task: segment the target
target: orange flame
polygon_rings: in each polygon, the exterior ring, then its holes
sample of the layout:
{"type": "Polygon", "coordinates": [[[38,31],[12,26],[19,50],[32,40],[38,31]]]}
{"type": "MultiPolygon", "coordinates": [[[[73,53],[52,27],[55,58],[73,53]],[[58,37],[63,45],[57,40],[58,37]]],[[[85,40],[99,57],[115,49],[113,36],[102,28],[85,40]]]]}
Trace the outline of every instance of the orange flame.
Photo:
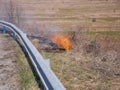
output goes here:
{"type": "Polygon", "coordinates": [[[52,39],[57,45],[65,49],[65,50],[69,50],[72,49],[72,45],[73,46],[71,41],[70,40],[70,36],[69,35],[65,35],[59,34],[60,35],[53,36],[52,39]]]}

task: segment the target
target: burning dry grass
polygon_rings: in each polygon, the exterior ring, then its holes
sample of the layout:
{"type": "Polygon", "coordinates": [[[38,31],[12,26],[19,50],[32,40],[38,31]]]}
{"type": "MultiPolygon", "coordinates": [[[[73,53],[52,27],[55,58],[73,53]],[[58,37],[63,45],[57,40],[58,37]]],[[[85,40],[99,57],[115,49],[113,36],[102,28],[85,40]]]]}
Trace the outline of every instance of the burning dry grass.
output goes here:
{"type": "Polygon", "coordinates": [[[57,45],[65,49],[65,50],[69,50],[73,48],[73,45],[71,41],[70,40],[70,35],[66,35],[58,34],[60,35],[53,36],[52,39],[57,45]]]}

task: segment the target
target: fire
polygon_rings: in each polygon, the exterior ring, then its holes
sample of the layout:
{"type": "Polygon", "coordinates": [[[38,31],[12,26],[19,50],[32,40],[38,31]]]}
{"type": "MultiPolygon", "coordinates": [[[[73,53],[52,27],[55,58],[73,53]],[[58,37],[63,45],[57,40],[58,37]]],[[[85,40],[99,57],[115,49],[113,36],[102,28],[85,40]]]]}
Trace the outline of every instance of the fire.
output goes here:
{"type": "Polygon", "coordinates": [[[69,35],[65,35],[59,34],[57,35],[52,37],[52,40],[59,46],[65,49],[65,50],[69,50],[72,49],[72,45],[73,46],[71,41],[70,40],[70,36],[69,35]]]}

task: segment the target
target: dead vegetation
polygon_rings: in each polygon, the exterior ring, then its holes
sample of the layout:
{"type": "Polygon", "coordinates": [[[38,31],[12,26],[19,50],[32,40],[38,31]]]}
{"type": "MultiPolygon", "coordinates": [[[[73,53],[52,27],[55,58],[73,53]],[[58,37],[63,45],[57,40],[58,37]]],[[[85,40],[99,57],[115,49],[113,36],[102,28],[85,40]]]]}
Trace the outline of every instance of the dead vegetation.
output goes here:
{"type": "MultiPolygon", "coordinates": [[[[86,66],[87,70],[90,70],[92,72],[97,72],[95,73],[99,76],[95,77],[97,78],[97,83],[99,79],[100,81],[104,82],[108,82],[110,79],[111,81],[109,82],[113,83],[115,80],[116,82],[116,84],[112,85],[114,84],[111,84],[110,88],[103,88],[102,90],[104,89],[109,90],[116,90],[120,89],[120,87],[116,88],[116,85],[119,84],[120,86],[119,78],[120,80],[120,51],[119,44],[120,46],[120,41],[116,40],[117,37],[120,37],[115,34],[116,35],[111,36],[106,33],[107,34],[101,35],[98,34],[90,35],[90,38],[88,34],[86,35],[88,36],[83,35],[80,34],[85,34],[85,31],[84,33],[80,33],[80,31],[76,31],[78,32],[74,32],[74,38],[72,39],[76,39],[74,41],[76,42],[75,45],[77,47],[77,51],[75,48],[75,52],[78,53],[83,53],[81,54],[85,57],[89,57],[88,62],[86,66]],[[80,37],[81,35],[82,37],[80,37]],[[84,37],[82,36],[86,36],[84,37]]],[[[86,63],[84,60],[82,63],[86,63]]],[[[108,32],[110,32],[109,30],[108,32]]]]}
{"type": "MultiPolygon", "coordinates": [[[[119,90],[120,88],[119,86],[120,84],[119,80],[120,76],[120,53],[119,55],[120,49],[119,50],[120,41],[117,39],[116,38],[120,36],[115,34],[113,35],[112,36],[105,32],[95,34],[88,33],[88,31],[85,31],[84,28],[79,27],[75,27],[75,30],[73,30],[66,32],[72,37],[70,38],[74,45],[72,50],[69,50],[61,52],[60,50],[56,52],[53,52],[52,49],[47,51],[39,49],[39,48],[43,47],[41,45],[42,42],[38,44],[37,45],[37,46],[39,50],[46,59],[48,59],[48,57],[51,61],[51,67],[52,69],[62,82],[68,90],[112,90],[119,90]]],[[[95,31],[91,32],[93,33],[95,31]]]]}
{"type": "MultiPolygon", "coordinates": [[[[78,52],[82,52],[83,56],[84,55],[90,56],[93,60],[94,62],[94,59],[97,65],[97,62],[101,62],[103,64],[105,64],[102,62],[107,62],[106,63],[108,62],[111,67],[115,67],[114,66],[114,64],[117,68],[118,67],[120,63],[119,64],[120,58],[120,52],[119,54],[120,50],[119,45],[120,45],[120,41],[116,40],[117,36],[119,39],[119,36],[113,35],[114,36],[107,35],[107,32],[106,35],[100,35],[98,34],[90,35],[90,38],[88,34],[86,35],[85,36],[86,32],[84,32],[79,29],[78,31],[74,32],[74,34],[73,38],[72,38],[75,43],[74,43],[77,48],[75,49],[77,53],[78,52]]],[[[109,67],[110,66],[104,65],[103,66],[109,67]]],[[[119,68],[120,70],[120,66],[118,69],[118,71],[120,71],[119,68]]],[[[113,68],[109,69],[111,70],[113,68]]],[[[108,32],[110,32],[109,30],[108,32]]]]}

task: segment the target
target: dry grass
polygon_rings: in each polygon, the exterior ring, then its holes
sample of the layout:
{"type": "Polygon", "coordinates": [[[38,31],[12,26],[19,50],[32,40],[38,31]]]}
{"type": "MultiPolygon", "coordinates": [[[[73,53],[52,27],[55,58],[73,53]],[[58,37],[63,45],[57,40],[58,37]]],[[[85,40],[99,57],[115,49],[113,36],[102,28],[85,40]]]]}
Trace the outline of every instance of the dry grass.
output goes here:
{"type": "Polygon", "coordinates": [[[118,40],[114,39],[117,37],[120,37],[115,34],[113,36],[109,37],[109,35],[105,34],[97,36],[96,34],[89,34],[82,31],[82,29],[77,27],[77,29],[80,31],[74,32],[72,31],[70,34],[74,36],[71,38],[74,42],[74,46],[75,46],[73,50],[68,51],[60,53],[56,53],[50,52],[40,51],[45,58],[50,58],[51,62],[51,67],[52,69],[62,82],[68,90],[118,90],[120,89],[119,85],[120,85],[120,63],[120,53],[119,55],[120,49],[119,50],[120,41],[118,44],[118,40]],[[113,44],[114,42],[114,46],[113,48],[113,44]]]}

